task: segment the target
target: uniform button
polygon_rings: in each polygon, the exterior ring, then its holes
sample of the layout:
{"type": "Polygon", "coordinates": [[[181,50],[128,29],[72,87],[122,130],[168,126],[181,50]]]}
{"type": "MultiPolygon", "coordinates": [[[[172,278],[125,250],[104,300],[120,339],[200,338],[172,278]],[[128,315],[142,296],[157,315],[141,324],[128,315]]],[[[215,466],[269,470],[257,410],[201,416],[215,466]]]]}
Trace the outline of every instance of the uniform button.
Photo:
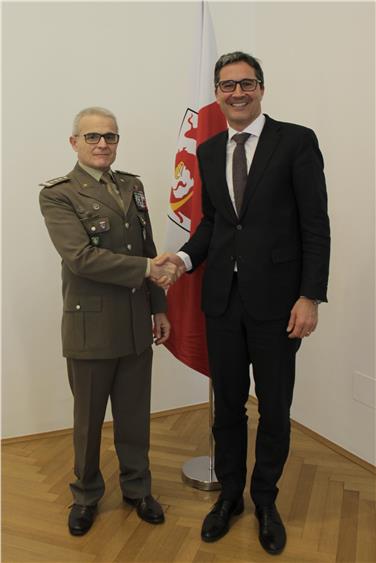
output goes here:
{"type": "Polygon", "coordinates": [[[92,226],[90,230],[94,232],[95,230],[96,232],[96,227],[94,226],[92,226]]]}
{"type": "Polygon", "coordinates": [[[132,245],[131,244],[127,244],[127,249],[130,250],[132,249],[132,245]]]}
{"type": "Polygon", "coordinates": [[[243,225],[239,224],[236,226],[237,230],[242,230],[242,226],[243,225]]]}
{"type": "Polygon", "coordinates": [[[129,228],[129,224],[127,221],[125,224],[125,228],[128,229],[129,228]]]}
{"type": "Polygon", "coordinates": [[[122,178],[120,178],[120,181],[122,182],[126,181],[122,178]]]}
{"type": "Polygon", "coordinates": [[[133,294],[136,292],[136,288],[132,288],[132,290],[131,290],[133,294]]]}
{"type": "Polygon", "coordinates": [[[81,308],[80,304],[77,304],[76,306],[76,310],[80,310],[81,308]]]}

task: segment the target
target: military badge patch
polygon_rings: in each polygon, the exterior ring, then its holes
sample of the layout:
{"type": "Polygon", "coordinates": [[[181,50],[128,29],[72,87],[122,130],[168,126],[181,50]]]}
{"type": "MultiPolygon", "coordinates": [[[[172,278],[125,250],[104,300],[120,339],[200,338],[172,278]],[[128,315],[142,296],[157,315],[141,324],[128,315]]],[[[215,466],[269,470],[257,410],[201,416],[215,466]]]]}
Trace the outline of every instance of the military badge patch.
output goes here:
{"type": "Polygon", "coordinates": [[[98,221],[99,228],[103,231],[109,229],[109,223],[108,219],[102,219],[98,221]]]}
{"type": "Polygon", "coordinates": [[[136,206],[139,211],[146,211],[148,210],[145,196],[143,191],[134,189],[136,190],[133,192],[133,196],[136,206]]]}
{"type": "Polygon", "coordinates": [[[90,240],[93,246],[99,246],[100,244],[100,237],[98,236],[93,236],[89,238],[91,239],[90,240]]]}

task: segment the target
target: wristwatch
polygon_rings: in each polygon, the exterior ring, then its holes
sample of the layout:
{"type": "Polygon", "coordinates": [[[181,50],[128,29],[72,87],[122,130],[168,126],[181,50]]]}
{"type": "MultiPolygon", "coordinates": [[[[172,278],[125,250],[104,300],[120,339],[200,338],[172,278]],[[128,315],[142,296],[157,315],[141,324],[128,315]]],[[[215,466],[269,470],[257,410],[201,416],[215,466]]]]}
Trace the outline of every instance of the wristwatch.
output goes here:
{"type": "Polygon", "coordinates": [[[305,296],[300,296],[310,300],[311,301],[316,305],[320,305],[318,304],[322,303],[322,301],[318,299],[315,299],[309,298],[305,296]]]}

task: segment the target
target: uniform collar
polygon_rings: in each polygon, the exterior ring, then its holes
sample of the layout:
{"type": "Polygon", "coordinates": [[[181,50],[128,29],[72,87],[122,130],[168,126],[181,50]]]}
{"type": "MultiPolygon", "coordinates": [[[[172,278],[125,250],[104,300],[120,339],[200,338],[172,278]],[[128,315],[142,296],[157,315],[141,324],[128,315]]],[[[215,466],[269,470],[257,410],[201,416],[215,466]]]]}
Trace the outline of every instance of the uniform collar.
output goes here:
{"type": "MultiPolygon", "coordinates": [[[[100,170],[87,166],[78,161],[79,166],[86,172],[91,176],[98,182],[99,182],[104,172],[100,170]]],[[[113,178],[113,174],[110,168],[108,171],[110,174],[113,178]]]]}

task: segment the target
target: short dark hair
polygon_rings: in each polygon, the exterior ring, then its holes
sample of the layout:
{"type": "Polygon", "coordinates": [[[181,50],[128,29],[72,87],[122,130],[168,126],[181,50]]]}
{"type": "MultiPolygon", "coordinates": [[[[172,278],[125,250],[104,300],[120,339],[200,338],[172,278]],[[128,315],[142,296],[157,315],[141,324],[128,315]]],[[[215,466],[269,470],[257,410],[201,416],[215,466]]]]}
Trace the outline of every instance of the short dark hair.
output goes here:
{"type": "Polygon", "coordinates": [[[264,75],[259,61],[254,57],[246,53],[240,51],[236,51],[231,53],[225,54],[220,57],[216,63],[215,67],[214,76],[214,81],[215,87],[217,87],[219,80],[220,71],[224,66],[235,63],[240,62],[245,62],[255,70],[256,77],[260,82],[260,86],[263,87],[264,85],[264,75]]]}

